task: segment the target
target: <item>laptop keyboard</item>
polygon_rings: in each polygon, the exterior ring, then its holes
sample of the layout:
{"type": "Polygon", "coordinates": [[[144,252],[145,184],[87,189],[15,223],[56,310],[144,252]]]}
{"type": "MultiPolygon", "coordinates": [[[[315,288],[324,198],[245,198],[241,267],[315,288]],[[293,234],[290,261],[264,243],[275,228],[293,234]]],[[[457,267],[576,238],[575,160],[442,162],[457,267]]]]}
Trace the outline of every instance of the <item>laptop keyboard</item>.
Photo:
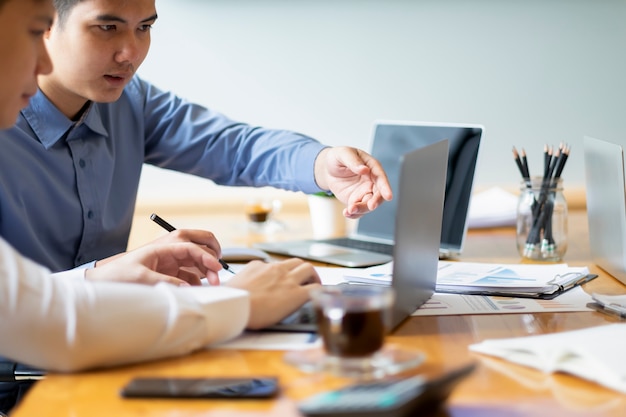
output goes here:
{"type": "Polygon", "coordinates": [[[393,245],[383,243],[360,240],[348,238],[337,238],[333,239],[322,240],[321,242],[345,247],[354,249],[358,249],[365,250],[377,253],[392,255],[393,253],[393,245]]]}

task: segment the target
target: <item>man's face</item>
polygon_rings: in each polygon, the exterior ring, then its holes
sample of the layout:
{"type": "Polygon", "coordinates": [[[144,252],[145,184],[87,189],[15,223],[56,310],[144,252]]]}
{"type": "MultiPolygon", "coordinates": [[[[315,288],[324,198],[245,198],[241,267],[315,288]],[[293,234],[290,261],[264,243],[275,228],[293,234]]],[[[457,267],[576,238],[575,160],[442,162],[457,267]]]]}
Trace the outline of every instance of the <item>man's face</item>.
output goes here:
{"type": "Polygon", "coordinates": [[[54,13],[53,5],[51,0],[10,0],[0,8],[0,128],[7,128],[13,125],[16,121],[19,111],[28,104],[28,99],[37,92],[37,74],[48,73],[52,70],[50,60],[46,52],[43,40],[43,34],[50,27],[54,13]]]}
{"type": "Polygon", "coordinates": [[[113,102],[119,98],[123,90],[147,55],[150,44],[150,30],[156,19],[155,0],[85,0],[77,3],[62,22],[55,23],[47,37],[46,45],[54,65],[54,71],[48,76],[40,77],[40,86],[49,99],[65,114],[71,118],[75,116],[87,101],[104,102],[113,102]]]}

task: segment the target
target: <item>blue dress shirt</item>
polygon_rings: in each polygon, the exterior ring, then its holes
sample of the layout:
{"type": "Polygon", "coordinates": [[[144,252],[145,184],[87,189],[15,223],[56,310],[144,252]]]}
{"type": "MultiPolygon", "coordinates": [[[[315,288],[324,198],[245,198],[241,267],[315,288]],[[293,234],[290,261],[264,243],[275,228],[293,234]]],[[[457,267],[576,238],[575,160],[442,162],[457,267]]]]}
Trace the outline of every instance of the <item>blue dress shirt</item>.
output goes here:
{"type": "Polygon", "coordinates": [[[309,193],[321,191],[314,181],[314,161],[324,146],[313,139],[293,132],[265,129],[236,122],[216,112],[189,102],[135,77],[125,89],[120,99],[113,103],[93,103],[78,122],[73,122],[61,113],[40,91],[22,112],[14,128],[0,132],[0,235],[24,255],[54,271],[70,269],[126,250],[142,166],[146,163],[207,178],[219,184],[235,186],[270,186],[309,193]]]}

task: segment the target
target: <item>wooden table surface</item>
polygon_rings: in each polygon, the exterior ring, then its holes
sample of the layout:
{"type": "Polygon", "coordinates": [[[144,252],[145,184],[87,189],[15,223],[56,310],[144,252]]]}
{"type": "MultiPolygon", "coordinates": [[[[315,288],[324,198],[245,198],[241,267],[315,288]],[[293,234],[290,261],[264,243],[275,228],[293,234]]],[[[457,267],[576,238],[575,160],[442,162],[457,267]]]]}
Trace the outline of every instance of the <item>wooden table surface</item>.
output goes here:
{"type": "MultiPolygon", "coordinates": [[[[303,373],[283,361],[284,352],[203,350],[185,357],[152,362],[137,365],[70,375],[52,374],[37,384],[11,416],[147,416],[172,417],[195,416],[297,416],[296,402],[310,395],[347,384],[349,380],[323,374],[315,375],[303,373]],[[231,401],[219,400],[126,400],[119,396],[120,388],[134,376],[243,376],[248,375],[279,375],[282,392],[276,400],[231,401]]],[[[423,352],[426,356],[425,364],[406,374],[422,373],[433,376],[471,361],[478,363],[476,371],[458,386],[443,409],[436,415],[472,417],[509,416],[626,416],[626,396],[574,377],[561,374],[550,375],[502,361],[470,353],[467,346],[486,339],[549,333],[578,329],[609,323],[616,320],[596,312],[572,312],[567,313],[507,314],[416,317],[409,318],[388,339],[388,343],[423,352]]],[[[246,245],[261,239],[283,239],[311,234],[306,214],[283,213],[285,230],[266,235],[246,229],[237,213],[211,216],[167,218],[179,228],[192,227],[213,229],[226,245],[246,245]]],[[[584,290],[616,294],[626,294],[626,287],[591,263],[587,235],[586,213],[582,211],[569,213],[570,243],[564,261],[573,266],[587,266],[601,277],[585,285],[584,290]]],[[[515,246],[514,230],[509,228],[469,231],[462,260],[513,263],[521,261],[515,246]]],[[[162,231],[145,219],[138,220],[132,235],[131,246],[160,235],[162,231]]]]}

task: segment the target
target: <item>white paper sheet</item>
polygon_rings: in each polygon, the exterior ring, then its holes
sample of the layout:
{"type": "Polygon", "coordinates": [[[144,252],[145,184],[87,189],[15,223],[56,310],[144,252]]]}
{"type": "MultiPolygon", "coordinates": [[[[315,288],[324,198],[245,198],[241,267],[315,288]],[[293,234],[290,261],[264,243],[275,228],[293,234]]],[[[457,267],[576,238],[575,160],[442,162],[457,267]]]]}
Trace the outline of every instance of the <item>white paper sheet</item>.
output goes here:
{"type": "Polygon", "coordinates": [[[514,338],[498,339],[491,339],[469,346],[470,351],[496,356],[518,364],[535,368],[547,373],[556,372],[566,372],[611,388],[626,394],[626,361],[624,361],[624,351],[626,351],[626,324],[611,324],[572,331],[541,335],[514,338]]]}
{"type": "Polygon", "coordinates": [[[518,196],[502,189],[498,187],[493,187],[477,193],[472,196],[468,210],[468,228],[486,228],[495,227],[512,226],[516,225],[518,196]]]}
{"type": "Polygon", "coordinates": [[[230,341],[210,347],[214,349],[259,350],[299,350],[313,348],[321,345],[321,341],[317,334],[307,333],[283,332],[244,332],[242,335],[230,341]]]}

